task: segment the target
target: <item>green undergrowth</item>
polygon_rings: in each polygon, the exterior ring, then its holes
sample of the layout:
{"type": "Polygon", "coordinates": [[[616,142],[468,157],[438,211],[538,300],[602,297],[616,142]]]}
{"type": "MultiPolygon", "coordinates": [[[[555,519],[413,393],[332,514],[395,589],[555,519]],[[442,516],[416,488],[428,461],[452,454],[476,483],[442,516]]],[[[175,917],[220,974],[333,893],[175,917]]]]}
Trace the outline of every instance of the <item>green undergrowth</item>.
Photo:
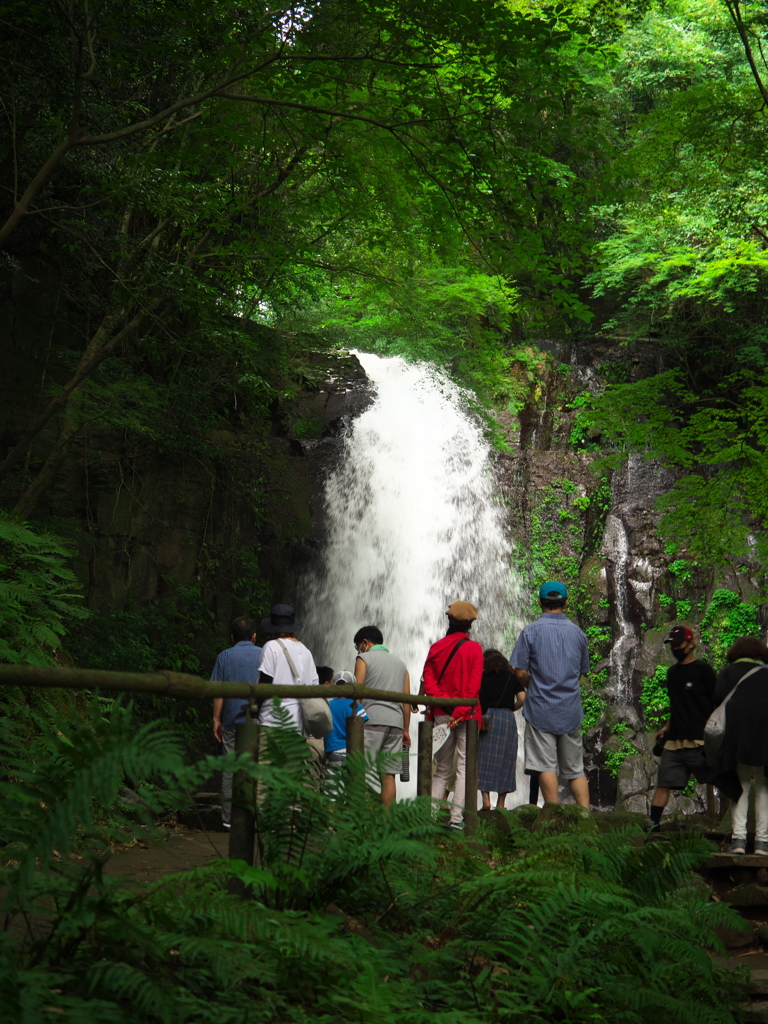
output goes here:
{"type": "Polygon", "coordinates": [[[659,665],[653,676],[643,678],[640,699],[640,704],[643,711],[645,722],[649,729],[658,729],[669,719],[670,707],[669,698],[666,681],[668,665],[659,665]]]}
{"type": "Polygon", "coordinates": [[[761,631],[757,615],[757,605],[745,603],[737,593],[724,589],[719,589],[714,592],[701,624],[701,638],[708,645],[712,664],[719,668],[725,664],[727,650],[738,637],[748,635],[760,636],[761,631]]]}
{"type": "Polygon", "coordinates": [[[341,777],[335,803],[313,787],[303,739],[290,729],[270,731],[262,764],[242,761],[234,754],[187,768],[179,745],[164,725],[137,725],[131,708],[114,704],[105,718],[97,701],[78,722],[58,721],[31,754],[20,731],[9,727],[7,775],[0,785],[0,838],[4,851],[0,888],[6,927],[0,935],[0,1017],[15,1024],[61,1019],[91,1024],[308,1021],[427,1024],[465,1022],[626,1022],[714,1024],[730,1022],[737,995],[732,976],[708,955],[720,948],[714,929],[734,925],[736,913],[722,903],[712,903],[688,880],[711,849],[701,837],[687,833],[662,844],[644,844],[639,828],[629,825],[604,834],[564,813],[539,828],[528,813],[503,815],[504,829],[484,824],[471,841],[441,830],[426,799],[399,802],[386,813],[357,772],[341,777]],[[110,877],[103,870],[110,840],[152,837],[154,816],[175,806],[215,768],[240,767],[266,794],[258,808],[256,866],[221,860],[147,884],[110,877]],[[125,773],[130,775],[143,803],[128,816],[117,798],[125,773]],[[246,887],[246,899],[229,894],[231,879],[246,887]]]}
{"type": "Polygon", "coordinates": [[[54,654],[72,621],[86,618],[81,589],[68,563],[70,552],[64,540],[46,531],[36,531],[10,513],[0,508],[0,661],[13,664],[54,665],[54,654]]]}

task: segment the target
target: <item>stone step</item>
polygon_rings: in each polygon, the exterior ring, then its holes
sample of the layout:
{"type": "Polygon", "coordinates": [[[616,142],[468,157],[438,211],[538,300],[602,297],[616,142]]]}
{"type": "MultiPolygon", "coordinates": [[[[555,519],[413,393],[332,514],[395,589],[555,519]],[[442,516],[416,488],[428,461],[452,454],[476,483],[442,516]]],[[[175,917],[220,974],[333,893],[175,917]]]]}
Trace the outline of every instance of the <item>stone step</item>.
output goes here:
{"type": "Polygon", "coordinates": [[[741,884],[725,894],[721,897],[723,901],[739,908],[762,907],[768,906],[768,885],[762,885],[756,881],[741,884]]]}
{"type": "Polygon", "coordinates": [[[739,1008],[741,1012],[744,1024],[768,1024],[768,1001],[760,1000],[740,1004],[739,1008]]]}
{"type": "Polygon", "coordinates": [[[746,854],[738,855],[724,851],[710,855],[701,867],[706,870],[719,870],[733,868],[761,869],[768,870],[768,859],[765,855],[746,854]]]}
{"type": "Polygon", "coordinates": [[[764,996],[768,997],[768,970],[764,969],[751,969],[749,973],[749,978],[740,986],[743,990],[754,998],[756,996],[764,996]]]}

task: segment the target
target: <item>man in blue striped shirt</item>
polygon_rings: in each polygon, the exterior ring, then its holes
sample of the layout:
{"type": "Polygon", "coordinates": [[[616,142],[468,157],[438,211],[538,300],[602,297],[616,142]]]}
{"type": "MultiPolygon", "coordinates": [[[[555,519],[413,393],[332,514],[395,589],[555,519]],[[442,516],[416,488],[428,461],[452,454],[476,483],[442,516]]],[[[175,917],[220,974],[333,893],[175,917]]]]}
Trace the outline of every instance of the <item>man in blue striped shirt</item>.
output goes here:
{"type": "MultiPolygon", "coordinates": [[[[230,628],[230,647],[219,654],[210,677],[212,682],[237,682],[258,683],[259,673],[262,648],[255,646],[256,624],[252,618],[238,617],[232,621],[230,628]]],[[[235,726],[245,721],[248,699],[236,698],[213,698],[213,730],[215,738],[222,744],[224,753],[235,751],[235,726]]],[[[230,829],[233,773],[222,773],[222,824],[225,829],[230,829]]]]}
{"type": "Polygon", "coordinates": [[[527,691],[522,713],[526,721],[525,740],[525,770],[527,774],[539,773],[539,786],[546,802],[558,803],[558,775],[568,782],[577,804],[589,809],[589,791],[584,771],[581,723],[583,719],[579,678],[589,672],[588,644],[585,633],[564,614],[569,592],[561,582],[549,581],[541,586],[538,597],[543,614],[520,633],[509,663],[524,673],[527,691]]]}

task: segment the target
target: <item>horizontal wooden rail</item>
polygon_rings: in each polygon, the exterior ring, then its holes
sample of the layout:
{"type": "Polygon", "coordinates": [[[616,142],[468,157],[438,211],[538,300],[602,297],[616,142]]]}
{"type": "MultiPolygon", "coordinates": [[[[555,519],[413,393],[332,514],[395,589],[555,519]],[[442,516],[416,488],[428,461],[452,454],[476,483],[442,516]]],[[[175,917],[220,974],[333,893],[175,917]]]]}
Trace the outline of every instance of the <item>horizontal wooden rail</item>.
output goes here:
{"type": "Polygon", "coordinates": [[[351,684],[328,685],[320,687],[316,685],[293,685],[253,684],[245,682],[214,682],[192,675],[168,671],[147,674],[98,670],[32,666],[0,665],[0,686],[25,686],[158,694],[180,699],[227,697],[250,699],[268,699],[272,697],[342,697],[448,708],[477,706],[477,698],[437,698],[422,694],[410,695],[351,684]]]}

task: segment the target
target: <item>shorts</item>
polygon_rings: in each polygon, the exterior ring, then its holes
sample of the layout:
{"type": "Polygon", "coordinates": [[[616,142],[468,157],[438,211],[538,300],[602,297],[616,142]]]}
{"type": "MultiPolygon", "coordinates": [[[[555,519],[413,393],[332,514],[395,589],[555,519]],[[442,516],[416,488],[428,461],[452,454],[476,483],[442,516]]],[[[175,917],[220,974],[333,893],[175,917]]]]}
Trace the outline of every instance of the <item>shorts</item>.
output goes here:
{"type": "Polygon", "coordinates": [[[403,730],[402,726],[373,725],[366,723],[364,729],[364,746],[366,754],[371,755],[380,754],[388,756],[380,758],[378,766],[379,771],[385,774],[396,774],[401,771],[402,765],[403,730]]]}
{"type": "Polygon", "coordinates": [[[526,721],[524,745],[525,772],[529,774],[533,772],[551,772],[566,780],[576,779],[584,776],[583,749],[582,731],[581,727],[568,734],[559,735],[540,731],[526,721]]]}
{"type": "Polygon", "coordinates": [[[656,785],[662,788],[682,790],[687,784],[692,773],[700,784],[709,782],[713,773],[707,764],[703,746],[694,748],[685,748],[673,750],[665,748],[662,753],[656,785]]]}

